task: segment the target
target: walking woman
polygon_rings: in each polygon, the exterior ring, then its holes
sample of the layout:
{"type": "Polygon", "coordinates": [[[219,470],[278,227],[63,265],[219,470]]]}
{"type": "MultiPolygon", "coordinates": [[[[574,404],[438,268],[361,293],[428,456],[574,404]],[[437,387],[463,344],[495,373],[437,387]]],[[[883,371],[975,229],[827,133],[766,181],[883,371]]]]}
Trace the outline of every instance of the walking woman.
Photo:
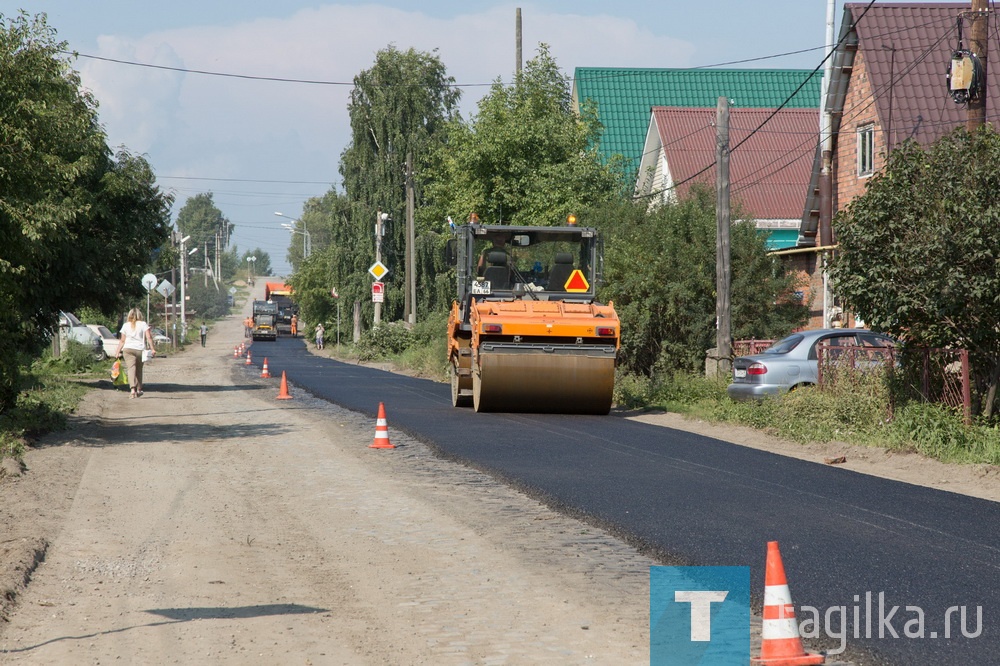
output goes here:
{"type": "Polygon", "coordinates": [[[133,307],[129,312],[127,318],[120,331],[119,345],[116,351],[116,358],[124,357],[131,390],[130,399],[143,395],[143,352],[148,348],[151,355],[155,355],[150,329],[143,317],[141,310],[133,307]]]}

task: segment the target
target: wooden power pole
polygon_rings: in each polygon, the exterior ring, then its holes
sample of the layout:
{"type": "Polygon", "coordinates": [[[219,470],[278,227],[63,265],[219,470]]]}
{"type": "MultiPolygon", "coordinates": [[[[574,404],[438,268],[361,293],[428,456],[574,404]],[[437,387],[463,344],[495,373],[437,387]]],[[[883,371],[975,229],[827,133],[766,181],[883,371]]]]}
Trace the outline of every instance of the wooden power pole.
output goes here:
{"type": "Polygon", "coordinates": [[[415,247],[415,224],[414,220],[415,204],[415,198],[413,178],[413,154],[408,152],[406,156],[405,173],[406,208],[406,223],[405,288],[404,307],[407,325],[411,328],[416,322],[416,282],[415,247]]]}
{"type": "Polygon", "coordinates": [[[516,62],[515,71],[517,75],[520,75],[522,68],[522,27],[521,8],[517,7],[516,12],[515,39],[516,43],[515,47],[516,53],[516,62]]]}
{"type": "Polygon", "coordinates": [[[981,70],[980,87],[977,95],[969,100],[967,110],[967,129],[970,133],[975,131],[985,123],[986,100],[987,94],[987,56],[988,34],[988,0],[972,0],[972,9],[970,21],[970,51],[978,57],[981,64],[981,70]]]}
{"type": "Polygon", "coordinates": [[[718,98],[717,113],[717,145],[716,149],[717,191],[717,239],[716,243],[717,259],[716,283],[717,299],[717,330],[716,351],[720,371],[729,371],[732,352],[730,287],[731,283],[730,254],[731,211],[730,206],[729,141],[729,110],[728,99],[724,96],[718,98]]]}

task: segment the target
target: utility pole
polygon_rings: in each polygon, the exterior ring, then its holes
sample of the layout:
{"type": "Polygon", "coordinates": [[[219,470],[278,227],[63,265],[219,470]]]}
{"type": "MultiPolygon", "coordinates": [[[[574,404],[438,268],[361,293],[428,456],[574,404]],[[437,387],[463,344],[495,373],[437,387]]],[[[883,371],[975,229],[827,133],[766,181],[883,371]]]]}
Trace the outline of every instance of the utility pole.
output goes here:
{"type": "Polygon", "coordinates": [[[412,153],[408,152],[406,158],[405,184],[406,188],[406,231],[407,235],[406,246],[406,291],[404,309],[407,314],[407,322],[411,328],[416,322],[416,276],[415,253],[415,225],[414,221],[415,197],[413,179],[413,162],[412,153]]]}
{"type": "Polygon", "coordinates": [[[515,71],[517,75],[520,75],[522,70],[522,25],[521,8],[516,8],[515,44],[516,56],[516,64],[515,71]]]}
{"type": "MultiPolygon", "coordinates": [[[[381,209],[377,209],[375,228],[376,250],[376,263],[381,263],[381,244],[384,233],[384,224],[388,217],[388,213],[382,213],[381,209]]],[[[374,326],[380,325],[381,320],[381,309],[382,303],[377,300],[374,304],[374,326]]]]}
{"type": "Polygon", "coordinates": [[[729,157],[729,110],[728,99],[723,96],[718,98],[717,113],[717,139],[716,158],[717,180],[717,240],[716,244],[717,262],[716,280],[717,302],[717,324],[716,351],[719,371],[729,371],[732,352],[730,293],[731,274],[730,269],[730,239],[731,223],[729,157]]]}
{"type": "MultiPolygon", "coordinates": [[[[828,0],[826,18],[825,41],[826,45],[825,52],[824,76],[821,82],[821,115],[820,119],[821,159],[821,169],[819,179],[820,217],[819,218],[819,247],[824,248],[833,245],[832,220],[833,198],[832,169],[833,143],[832,125],[833,115],[829,107],[828,92],[833,73],[833,52],[835,40],[835,0],[828,0]]],[[[830,295],[827,265],[829,250],[821,250],[816,257],[816,261],[822,263],[816,267],[822,271],[823,297],[823,327],[829,327],[830,295]]]]}
{"type": "MultiPolygon", "coordinates": [[[[177,343],[177,288],[171,290],[170,295],[171,302],[170,315],[171,328],[167,329],[171,331],[171,346],[173,351],[176,351],[177,343]]],[[[171,283],[176,286],[177,285],[176,276],[176,265],[171,265],[171,283]]]]}
{"type": "Polygon", "coordinates": [[[975,96],[969,99],[967,110],[967,130],[971,133],[975,131],[985,123],[986,98],[987,94],[987,68],[988,20],[988,0],[972,0],[972,10],[970,20],[970,49],[973,54],[978,57],[981,64],[980,86],[975,96]]]}

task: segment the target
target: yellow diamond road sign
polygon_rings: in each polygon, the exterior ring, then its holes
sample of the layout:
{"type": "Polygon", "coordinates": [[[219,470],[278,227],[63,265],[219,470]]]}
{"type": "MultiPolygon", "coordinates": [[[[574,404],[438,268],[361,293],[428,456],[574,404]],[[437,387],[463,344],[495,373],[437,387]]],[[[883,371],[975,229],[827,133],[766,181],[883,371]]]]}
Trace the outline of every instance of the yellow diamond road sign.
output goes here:
{"type": "Polygon", "coordinates": [[[368,269],[370,274],[377,280],[381,280],[388,272],[388,269],[385,265],[378,261],[377,261],[368,269]]]}

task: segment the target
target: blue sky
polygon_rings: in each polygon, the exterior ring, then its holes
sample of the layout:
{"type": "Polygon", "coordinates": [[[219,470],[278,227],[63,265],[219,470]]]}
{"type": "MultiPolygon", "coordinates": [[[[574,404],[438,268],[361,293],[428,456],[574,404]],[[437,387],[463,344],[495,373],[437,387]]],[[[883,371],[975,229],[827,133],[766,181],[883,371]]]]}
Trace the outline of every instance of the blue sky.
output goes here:
{"type": "MultiPolygon", "coordinates": [[[[524,60],[531,58],[540,42],[547,43],[561,68],[571,76],[576,67],[695,67],[758,59],[727,66],[743,68],[814,68],[823,58],[827,0],[804,0],[610,3],[588,0],[501,4],[485,0],[369,3],[286,0],[35,0],[26,5],[0,0],[0,13],[10,17],[22,7],[32,14],[43,12],[70,49],[83,55],[74,64],[100,104],[100,117],[112,146],[122,145],[149,158],[162,186],[176,194],[175,214],[192,195],[212,190],[216,204],[236,226],[234,241],[240,249],[259,247],[268,252],[278,273],[289,270],[284,256],[292,239],[275,211],[297,218],[306,199],[322,195],[339,182],[338,161],[349,135],[346,107],[350,86],[260,81],[145,68],[84,57],[93,56],[179,68],[265,77],[350,83],[357,73],[371,66],[377,51],[393,43],[399,49],[437,50],[449,73],[463,88],[463,114],[468,116],[494,79],[510,80],[515,64],[515,12],[521,7],[524,60]]],[[[843,3],[838,1],[835,15],[839,24],[843,3]]]]}

